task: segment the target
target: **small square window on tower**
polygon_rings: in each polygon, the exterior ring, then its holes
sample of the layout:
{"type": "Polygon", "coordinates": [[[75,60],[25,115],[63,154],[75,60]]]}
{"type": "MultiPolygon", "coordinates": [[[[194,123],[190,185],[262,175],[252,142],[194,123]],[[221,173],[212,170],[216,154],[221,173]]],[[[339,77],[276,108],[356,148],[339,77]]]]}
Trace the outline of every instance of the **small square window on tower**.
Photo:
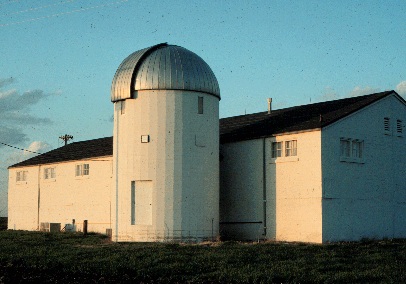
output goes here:
{"type": "Polygon", "coordinates": [[[149,135],[141,135],[141,143],[149,143],[150,142],[149,135]]]}
{"type": "Polygon", "coordinates": [[[203,114],[203,97],[198,97],[198,114],[203,114]]]}

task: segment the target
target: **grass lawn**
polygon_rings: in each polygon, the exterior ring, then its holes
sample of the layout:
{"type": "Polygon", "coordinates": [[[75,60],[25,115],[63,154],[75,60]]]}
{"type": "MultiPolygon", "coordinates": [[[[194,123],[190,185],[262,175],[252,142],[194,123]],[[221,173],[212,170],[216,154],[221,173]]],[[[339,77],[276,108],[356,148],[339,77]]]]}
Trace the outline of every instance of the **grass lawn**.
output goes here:
{"type": "Polygon", "coordinates": [[[244,244],[236,242],[223,242],[201,245],[164,243],[112,243],[104,235],[92,234],[85,236],[80,233],[52,233],[17,231],[0,231],[0,283],[36,282],[41,283],[406,283],[406,240],[367,241],[318,245],[312,244],[292,244],[274,243],[244,244]]]}

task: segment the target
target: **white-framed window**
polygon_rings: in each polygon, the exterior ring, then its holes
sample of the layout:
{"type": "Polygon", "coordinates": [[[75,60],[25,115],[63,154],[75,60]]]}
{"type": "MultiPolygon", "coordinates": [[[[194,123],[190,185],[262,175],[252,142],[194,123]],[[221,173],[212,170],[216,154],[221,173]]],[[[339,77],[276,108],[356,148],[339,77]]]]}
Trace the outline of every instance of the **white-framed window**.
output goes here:
{"type": "Polygon", "coordinates": [[[271,157],[274,158],[281,157],[282,155],[282,142],[272,142],[271,148],[272,146],[272,152],[271,157]]]}
{"type": "Polygon", "coordinates": [[[342,138],[341,140],[340,138],[340,149],[341,157],[350,157],[350,147],[351,141],[350,139],[346,139],[342,138]]]}
{"type": "Polygon", "coordinates": [[[352,152],[351,154],[352,158],[361,159],[363,158],[363,141],[357,140],[353,140],[351,141],[352,147],[352,152]]]}
{"type": "Polygon", "coordinates": [[[285,140],[277,141],[280,139],[279,137],[274,140],[272,138],[270,145],[270,152],[268,156],[270,160],[270,163],[276,163],[295,162],[299,161],[299,159],[297,149],[297,141],[296,137],[288,137],[292,140],[285,140]]]}
{"type": "Polygon", "coordinates": [[[363,140],[347,138],[340,138],[340,161],[347,162],[354,162],[363,163],[364,161],[364,142],[363,140]]]}
{"type": "Polygon", "coordinates": [[[198,114],[203,114],[203,97],[198,97],[198,114]]]}
{"type": "Polygon", "coordinates": [[[285,155],[286,157],[293,156],[297,156],[297,140],[292,140],[290,141],[285,141],[285,155]]]}
{"type": "Polygon", "coordinates": [[[44,168],[44,179],[54,179],[56,178],[56,174],[55,167],[50,167],[48,168],[44,168]]]}
{"type": "Polygon", "coordinates": [[[16,176],[16,182],[18,182],[27,181],[28,171],[17,171],[16,176]]]}
{"type": "Polygon", "coordinates": [[[89,164],[78,164],[76,165],[75,176],[77,177],[84,176],[88,176],[89,174],[89,164]]]}

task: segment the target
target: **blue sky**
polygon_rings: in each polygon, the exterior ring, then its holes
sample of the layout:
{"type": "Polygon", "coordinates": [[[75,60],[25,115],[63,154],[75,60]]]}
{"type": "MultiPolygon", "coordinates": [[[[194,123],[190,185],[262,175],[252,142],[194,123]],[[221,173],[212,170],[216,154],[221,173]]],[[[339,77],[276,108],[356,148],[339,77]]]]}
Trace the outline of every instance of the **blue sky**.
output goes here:
{"type": "MultiPolygon", "coordinates": [[[[220,116],[226,117],[267,110],[267,98],[272,96],[274,109],[389,90],[394,90],[406,97],[406,24],[406,1],[328,1],[157,1],[73,0],[69,1],[43,0],[0,0],[0,142],[26,149],[42,152],[62,146],[57,137],[70,133],[76,141],[112,136],[113,124],[111,120],[113,108],[110,98],[110,87],[115,72],[121,61],[134,51],[163,42],[184,47],[196,53],[208,63],[218,79],[221,91],[220,116]]],[[[32,156],[0,144],[0,217],[6,213],[7,166],[32,156]]]]}

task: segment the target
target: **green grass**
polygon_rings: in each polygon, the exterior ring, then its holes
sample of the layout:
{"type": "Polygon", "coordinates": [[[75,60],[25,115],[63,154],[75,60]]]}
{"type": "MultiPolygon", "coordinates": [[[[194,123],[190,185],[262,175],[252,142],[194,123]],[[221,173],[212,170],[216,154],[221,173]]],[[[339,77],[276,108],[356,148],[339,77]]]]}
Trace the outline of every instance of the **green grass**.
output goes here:
{"type": "Polygon", "coordinates": [[[0,283],[38,282],[43,283],[206,283],[400,283],[406,281],[406,240],[364,241],[358,242],[323,244],[325,245],[272,243],[244,244],[236,242],[224,242],[213,245],[188,245],[169,243],[111,243],[104,235],[92,234],[84,236],[80,233],[52,233],[17,231],[0,231],[0,283]]]}

